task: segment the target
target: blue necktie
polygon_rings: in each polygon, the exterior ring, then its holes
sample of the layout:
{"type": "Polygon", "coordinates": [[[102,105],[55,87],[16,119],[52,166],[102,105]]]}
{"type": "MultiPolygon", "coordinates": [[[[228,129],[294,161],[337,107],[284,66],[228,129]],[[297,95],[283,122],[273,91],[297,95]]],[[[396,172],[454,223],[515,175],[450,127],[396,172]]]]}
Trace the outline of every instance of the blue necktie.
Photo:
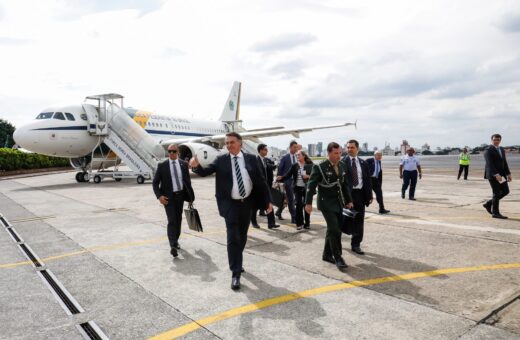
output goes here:
{"type": "Polygon", "coordinates": [[[239,192],[240,195],[243,199],[246,195],[246,193],[240,169],[238,162],[237,156],[235,156],[233,157],[234,161],[234,164],[236,175],[239,192]]]}
{"type": "Polygon", "coordinates": [[[175,182],[177,186],[178,191],[180,191],[182,189],[180,183],[178,174],[175,162],[174,160],[172,163],[173,170],[173,174],[175,179],[175,182]]]}

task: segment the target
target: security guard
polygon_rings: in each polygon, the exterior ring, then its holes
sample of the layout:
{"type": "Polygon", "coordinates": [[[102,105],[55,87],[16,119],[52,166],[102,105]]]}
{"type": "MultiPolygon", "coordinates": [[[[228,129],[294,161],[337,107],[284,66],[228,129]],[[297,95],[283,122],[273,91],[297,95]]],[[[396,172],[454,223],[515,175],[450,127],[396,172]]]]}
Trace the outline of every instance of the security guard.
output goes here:
{"type": "Polygon", "coordinates": [[[409,197],[410,200],[416,200],[414,196],[417,181],[417,177],[422,178],[422,171],[418,157],[414,156],[415,152],[414,148],[411,148],[406,151],[408,155],[406,155],[401,158],[399,171],[400,173],[400,178],[403,179],[403,183],[401,192],[401,196],[404,200],[406,191],[410,184],[409,197]]]}
{"type": "Polygon", "coordinates": [[[469,167],[471,160],[469,153],[467,148],[464,148],[462,153],[459,156],[459,170],[457,180],[459,180],[461,176],[463,169],[464,171],[464,180],[467,180],[468,177],[469,167]]]}
{"type": "Polygon", "coordinates": [[[351,209],[353,206],[351,197],[348,191],[347,173],[345,164],[340,161],[341,155],[341,148],[339,144],[332,142],[327,145],[328,160],[323,161],[318,165],[313,165],[312,171],[307,186],[307,190],[305,200],[306,205],[305,209],[307,213],[311,214],[312,210],[312,202],[318,186],[318,198],[317,207],[322,213],[327,223],[327,227],[324,250],[322,259],[327,262],[333,263],[341,270],[347,267],[347,265],[341,256],[342,252],[341,238],[342,210],[345,207],[351,209]]]}

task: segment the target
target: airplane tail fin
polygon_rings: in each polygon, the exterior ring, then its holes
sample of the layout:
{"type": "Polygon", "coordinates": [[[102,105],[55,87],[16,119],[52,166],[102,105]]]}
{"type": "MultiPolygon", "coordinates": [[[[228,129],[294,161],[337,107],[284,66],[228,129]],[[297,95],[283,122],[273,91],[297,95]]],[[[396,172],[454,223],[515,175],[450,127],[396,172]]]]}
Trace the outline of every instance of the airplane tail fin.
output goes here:
{"type": "Polygon", "coordinates": [[[232,88],[228,98],[226,102],[221,115],[218,121],[235,121],[239,120],[240,97],[241,93],[241,82],[235,81],[232,88]]]}

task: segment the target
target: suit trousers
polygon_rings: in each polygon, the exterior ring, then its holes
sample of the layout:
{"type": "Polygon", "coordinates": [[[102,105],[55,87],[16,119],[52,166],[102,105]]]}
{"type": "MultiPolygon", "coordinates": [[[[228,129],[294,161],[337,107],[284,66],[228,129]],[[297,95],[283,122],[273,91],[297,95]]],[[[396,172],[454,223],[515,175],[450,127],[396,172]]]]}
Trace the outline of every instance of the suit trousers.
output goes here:
{"type": "Polygon", "coordinates": [[[168,239],[169,239],[170,248],[177,244],[180,236],[181,230],[182,217],[184,202],[184,196],[182,192],[173,193],[173,197],[169,199],[169,204],[165,205],[165,209],[168,221],[167,230],[168,239]]]}
{"type": "Polygon", "coordinates": [[[418,175],[418,171],[416,170],[411,171],[405,170],[403,172],[403,181],[402,190],[403,194],[407,189],[410,184],[409,198],[414,198],[415,191],[417,180],[418,175]]]}
{"type": "Polygon", "coordinates": [[[354,208],[358,213],[353,221],[352,236],[351,243],[351,247],[359,247],[363,239],[364,231],[365,206],[365,201],[363,189],[352,189],[352,197],[354,208]]]}
{"type": "Polygon", "coordinates": [[[493,214],[500,214],[499,207],[499,201],[504,197],[509,194],[509,191],[508,182],[500,183],[496,180],[497,179],[493,177],[489,179],[489,182],[493,192],[493,196],[491,200],[488,200],[487,205],[491,204],[492,206],[492,210],[493,214]]]}
{"type": "Polygon", "coordinates": [[[460,164],[459,166],[458,177],[456,178],[460,179],[462,173],[464,170],[464,180],[467,180],[468,176],[469,169],[469,165],[464,165],[460,164]]]}
{"type": "Polygon", "coordinates": [[[327,225],[325,241],[323,254],[323,258],[330,257],[339,258],[342,254],[342,250],[341,235],[342,237],[341,225],[343,221],[342,213],[333,211],[325,210],[321,210],[322,214],[325,220],[327,225]]]}
{"type": "MultiPolygon", "coordinates": [[[[291,215],[291,219],[295,219],[295,207],[294,196],[293,185],[290,181],[288,185],[286,181],[284,184],[286,196],[287,198],[287,205],[289,209],[289,211],[291,215]]],[[[276,214],[281,215],[281,214],[283,210],[283,206],[278,208],[276,214]]]]}
{"type": "Polygon", "coordinates": [[[382,185],[381,181],[374,177],[371,177],[371,181],[372,187],[373,190],[376,195],[376,200],[379,205],[379,211],[381,211],[385,210],[383,200],[382,185]]]}
{"type": "MultiPolygon", "coordinates": [[[[274,211],[272,211],[266,215],[268,224],[268,226],[274,226],[275,224],[275,220],[274,211]]],[[[253,223],[257,223],[257,216],[259,209],[253,209],[252,211],[251,218],[251,222],[253,223]]]]}
{"type": "Polygon", "coordinates": [[[295,208],[295,221],[297,226],[303,226],[304,224],[304,203],[306,191],[305,187],[294,186],[295,208]]]}
{"type": "Polygon", "coordinates": [[[243,251],[245,248],[247,240],[247,236],[252,210],[252,199],[248,196],[243,202],[238,200],[232,200],[230,204],[230,208],[224,218],[225,219],[227,235],[227,247],[229,267],[233,277],[240,277],[242,266],[243,268],[243,251]]]}

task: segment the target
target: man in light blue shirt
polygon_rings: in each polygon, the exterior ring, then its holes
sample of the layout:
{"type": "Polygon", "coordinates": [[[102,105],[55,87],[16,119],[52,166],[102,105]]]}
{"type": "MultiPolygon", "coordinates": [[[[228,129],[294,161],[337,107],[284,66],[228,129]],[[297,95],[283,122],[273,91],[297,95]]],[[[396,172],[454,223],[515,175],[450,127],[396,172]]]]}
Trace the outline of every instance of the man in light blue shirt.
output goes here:
{"type": "Polygon", "coordinates": [[[416,151],[412,148],[407,150],[407,155],[401,157],[399,172],[400,172],[400,178],[403,179],[403,183],[401,192],[401,196],[404,200],[406,191],[410,185],[409,196],[409,200],[416,200],[414,196],[417,181],[417,177],[422,178],[422,170],[420,164],[419,158],[414,155],[416,151]]]}

